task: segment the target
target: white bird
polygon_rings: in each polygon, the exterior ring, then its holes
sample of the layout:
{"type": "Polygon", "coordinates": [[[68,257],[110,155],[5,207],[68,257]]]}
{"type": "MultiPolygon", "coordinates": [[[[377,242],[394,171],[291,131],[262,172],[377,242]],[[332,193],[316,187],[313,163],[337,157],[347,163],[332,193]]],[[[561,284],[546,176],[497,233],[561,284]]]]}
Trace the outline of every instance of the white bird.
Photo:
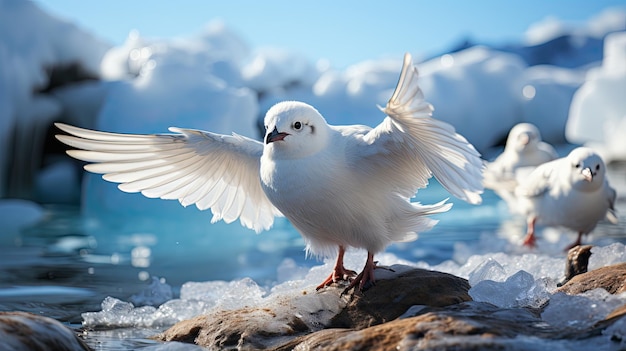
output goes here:
{"type": "Polygon", "coordinates": [[[566,249],[581,245],[582,236],[592,231],[600,220],[606,219],[617,225],[617,216],[614,206],[616,191],[610,186],[606,177],[606,167],[599,155],[590,148],[578,147],[570,152],[567,156],[538,166],[516,189],[520,207],[527,216],[528,225],[527,234],[524,240],[524,245],[534,246],[536,241],[535,236],[535,224],[542,224],[548,226],[562,226],[578,232],[578,236],[575,242],[566,249]]]}
{"type": "Polygon", "coordinates": [[[367,261],[362,272],[352,280],[346,291],[357,286],[362,290],[367,281],[374,283],[374,254],[381,251],[391,242],[416,239],[416,233],[430,229],[437,222],[426,215],[447,211],[451,206],[444,201],[426,206],[409,202],[418,190],[426,186],[433,174],[452,195],[474,204],[481,203],[482,183],[482,163],[479,153],[447,123],[431,118],[432,106],[424,100],[410,55],[406,53],[399,81],[393,94],[383,111],[388,116],[375,128],[360,125],[330,126],[316,109],[305,103],[292,101],[280,102],[269,109],[264,120],[266,131],[264,143],[235,134],[225,135],[188,129],[170,128],[175,134],[138,135],[106,133],[57,124],[59,128],[75,136],[57,135],[58,140],[82,150],[69,150],[68,154],[78,159],[93,163],[84,167],[87,171],[104,174],[104,180],[120,183],[119,188],[127,192],[140,192],[146,196],[179,200],[182,205],[196,204],[199,209],[211,209],[214,221],[221,220],[231,222],[239,218],[243,226],[259,231],[271,228],[275,216],[285,215],[305,239],[307,252],[320,256],[338,255],[335,268],[318,289],[337,281],[353,278],[356,272],[344,268],[343,257],[346,247],[362,248],[368,251],[367,261]]]}
{"type": "Polygon", "coordinates": [[[519,123],[512,128],[508,135],[504,150],[493,162],[486,163],[484,178],[484,187],[491,189],[506,202],[511,212],[517,212],[517,200],[514,193],[520,179],[527,175],[536,167],[541,164],[551,161],[559,157],[555,150],[550,144],[543,142],[539,130],[535,125],[528,123],[519,123]]]}

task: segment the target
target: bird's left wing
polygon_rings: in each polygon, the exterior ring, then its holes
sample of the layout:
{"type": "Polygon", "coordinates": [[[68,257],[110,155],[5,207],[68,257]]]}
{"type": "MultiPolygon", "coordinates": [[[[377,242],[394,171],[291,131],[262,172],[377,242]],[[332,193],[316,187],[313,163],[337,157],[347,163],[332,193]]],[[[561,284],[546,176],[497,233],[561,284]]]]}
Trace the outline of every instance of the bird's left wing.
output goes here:
{"type": "Polygon", "coordinates": [[[177,199],[184,206],[194,204],[201,210],[210,208],[213,214],[212,223],[221,219],[229,223],[239,218],[243,226],[259,232],[272,226],[274,217],[282,215],[271,203],[262,190],[259,177],[260,158],[264,147],[260,142],[238,135],[224,135],[188,129],[170,128],[175,134],[159,134],[143,135],[100,132],[57,123],[56,127],[72,135],[56,135],[57,139],[70,146],[82,150],[67,150],[70,156],[91,163],[84,166],[87,171],[103,174],[103,179],[120,184],[119,189],[126,192],[140,192],[149,198],[177,199]]]}
{"type": "Polygon", "coordinates": [[[412,62],[410,54],[406,53],[404,58],[404,62],[399,81],[391,98],[382,110],[387,116],[383,122],[363,136],[359,153],[368,160],[367,173],[381,173],[387,182],[392,182],[398,193],[411,198],[418,189],[427,186],[429,178],[433,175],[453,195],[473,204],[479,204],[482,200],[480,195],[483,191],[482,178],[483,162],[474,147],[449,124],[431,117],[433,108],[424,98],[422,91],[418,84],[418,72],[412,62]],[[387,172],[391,167],[394,172],[387,172]]]}

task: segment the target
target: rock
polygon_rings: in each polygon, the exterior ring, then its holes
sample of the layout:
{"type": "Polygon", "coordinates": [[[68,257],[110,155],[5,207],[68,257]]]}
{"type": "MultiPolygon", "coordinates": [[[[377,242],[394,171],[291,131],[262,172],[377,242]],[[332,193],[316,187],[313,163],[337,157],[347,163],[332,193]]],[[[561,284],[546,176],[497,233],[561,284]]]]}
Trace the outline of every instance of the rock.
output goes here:
{"type": "Polygon", "coordinates": [[[558,285],[561,286],[565,284],[575,276],[587,272],[589,259],[591,255],[591,248],[594,246],[588,245],[579,245],[572,248],[568,251],[567,258],[565,273],[565,280],[558,285]]]}
{"type": "Polygon", "coordinates": [[[328,324],[331,318],[344,308],[347,303],[347,297],[341,297],[342,289],[335,287],[318,292],[312,291],[303,291],[298,294],[291,293],[273,294],[278,296],[258,306],[241,308],[236,310],[214,310],[209,314],[198,316],[190,320],[181,321],[154,338],[164,341],[176,341],[192,343],[211,348],[250,348],[261,349],[269,347],[278,342],[322,329],[325,325],[318,325],[319,321],[324,321],[328,324]]]}
{"type": "MultiPolygon", "coordinates": [[[[619,339],[622,332],[619,326],[626,317],[626,306],[619,307],[598,323],[579,328],[552,325],[543,320],[541,310],[529,308],[501,308],[485,302],[472,301],[468,294],[469,285],[466,280],[448,274],[423,270],[404,266],[392,266],[395,272],[376,270],[377,283],[366,291],[342,296],[343,288],[334,286],[315,292],[303,291],[301,296],[286,296],[281,300],[274,300],[264,306],[230,311],[219,311],[179,323],[159,336],[158,340],[193,342],[208,348],[271,349],[279,351],[294,350],[429,350],[457,349],[488,350],[517,349],[553,349],[565,342],[594,342],[595,338],[609,337],[619,339]],[[326,314],[321,325],[314,325],[307,316],[316,316],[320,313],[326,314]]],[[[575,294],[602,287],[613,294],[624,292],[626,281],[626,262],[577,275],[557,291],[575,294]]]]}
{"type": "Polygon", "coordinates": [[[56,320],[42,316],[24,312],[0,312],[0,350],[15,350],[46,351],[50,350],[67,351],[79,351],[91,350],[87,345],[74,334],[74,332],[56,320]]]}
{"type": "Polygon", "coordinates": [[[595,270],[575,276],[565,284],[556,290],[558,292],[563,292],[571,295],[580,294],[584,292],[598,288],[602,288],[612,294],[618,294],[626,292],[626,263],[621,263],[613,265],[599,268],[595,270]]]}
{"type": "Polygon", "coordinates": [[[420,269],[413,269],[407,270],[401,266],[393,266],[392,269],[396,270],[397,274],[394,279],[382,279],[377,281],[376,285],[362,293],[354,294],[348,304],[332,321],[330,327],[351,328],[360,329],[394,320],[400,316],[412,306],[421,305],[435,307],[442,307],[472,300],[468,293],[470,287],[468,281],[450,274],[420,269]]]}
{"type": "Polygon", "coordinates": [[[505,345],[524,345],[521,336],[540,337],[550,335],[553,331],[550,327],[543,323],[537,314],[530,310],[522,308],[502,309],[487,303],[471,301],[445,308],[424,308],[418,316],[396,320],[361,330],[329,329],[298,338],[275,349],[279,351],[295,350],[420,350],[469,349],[473,350],[494,349],[506,349],[505,345]]]}
{"type": "Polygon", "coordinates": [[[563,346],[563,340],[581,340],[596,337],[603,334],[608,327],[624,315],[613,315],[585,330],[553,327],[543,321],[538,311],[527,308],[500,308],[485,302],[472,301],[442,308],[424,308],[415,316],[399,319],[360,330],[346,329],[328,329],[294,339],[274,349],[274,351],[335,350],[496,350],[556,349],[563,346]]]}
{"type": "MultiPolygon", "coordinates": [[[[400,265],[391,266],[392,271],[377,270],[377,283],[364,292],[342,295],[344,286],[332,286],[315,293],[313,286],[299,295],[282,296],[262,306],[227,311],[221,310],[180,322],[154,338],[158,340],[190,342],[209,348],[267,348],[276,346],[303,335],[310,334],[325,328],[364,328],[396,319],[414,305],[441,307],[472,300],[468,294],[469,285],[466,280],[446,273],[429,271],[400,265]]],[[[323,335],[329,331],[325,330],[316,336],[323,339],[323,335]]]]}
{"type": "Polygon", "coordinates": [[[284,337],[295,336],[313,331],[300,318],[294,315],[289,317],[285,320],[283,318],[273,319],[278,317],[270,308],[246,308],[232,311],[216,311],[209,315],[201,315],[189,320],[179,322],[156,338],[163,341],[176,341],[190,343],[213,348],[244,348],[263,349],[284,337]]]}

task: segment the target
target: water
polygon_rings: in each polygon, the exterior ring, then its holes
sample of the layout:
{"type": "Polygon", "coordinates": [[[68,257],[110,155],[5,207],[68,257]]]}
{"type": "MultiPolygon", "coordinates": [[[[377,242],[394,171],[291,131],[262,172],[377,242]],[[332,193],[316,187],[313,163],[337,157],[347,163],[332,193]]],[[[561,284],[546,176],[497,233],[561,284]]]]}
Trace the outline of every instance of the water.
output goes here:
{"type": "MultiPolygon", "coordinates": [[[[304,256],[304,244],[298,233],[284,220],[279,220],[272,230],[256,235],[253,231],[242,230],[238,223],[209,225],[210,216],[207,212],[207,232],[176,232],[176,223],[162,223],[155,219],[146,228],[159,227],[169,235],[157,234],[148,230],[124,235],[114,218],[104,223],[82,217],[78,208],[70,206],[47,206],[42,220],[22,230],[16,240],[0,242],[0,311],[21,310],[52,317],[75,329],[95,350],[110,350],[157,349],[161,345],[148,337],[166,329],[167,325],[143,327],[82,328],[83,313],[101,311],[103,303],[109,296],[125,302],[158,305],[180,297],[181,288],[185,282],[234,281],[246,277],[252,278],[262,290],[288,280],[303,278],[311,268],[323,263],[304,256]],[[146,288],[156,281],[171,290],[146,296],[146,288]]],[[[544,229],[539,249],[532,252],[517,245],[525,230],[524,220],[510,217],[503,203],[491,192],[486,192],[482,206],[472,206],[452,198],[455,205],[451,211],[437,216],[440,222],[432,231],[420,234],[418,241],[391,245],[381,257],[386,261],[410,262],[425,267],[445,270],[448,266],[456,274],[466,277],[480,262],[473,266],[469,262],[477,256],[493,252],[502,266],[502,280],[509,278],[517,271],[516,264],[524,260],[531,260],[535,253],[540,260],[555,260],[555,267],[545,274],[555,280],[561,276],[564,266],[562,249],[575,238],[561,229],[544,229]]],[[[585,241],[602,247],[617,242],[626,243],[626,202],[622,195],[617,204],[620,221],[618,227],[602,223],[585,241]]],[[[425,204],[437,202],[449,196],[437,183],[418,193],[418,200],[425,204]]],[[[626,165],[613,166],[608,176],[619,194],[626,194],[626,165]]],[[[365,253],[352,252],[353,256],[365,258],[365,253]]],[[[360,263],[356,263],[353,269],[360,269],[360,263]]]]}

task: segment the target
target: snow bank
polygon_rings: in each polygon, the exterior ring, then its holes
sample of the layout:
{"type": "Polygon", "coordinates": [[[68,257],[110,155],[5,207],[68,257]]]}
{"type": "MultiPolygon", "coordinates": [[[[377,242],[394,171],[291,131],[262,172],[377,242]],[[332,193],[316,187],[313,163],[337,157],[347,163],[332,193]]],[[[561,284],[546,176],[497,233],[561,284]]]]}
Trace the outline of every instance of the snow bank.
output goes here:
{"type": "Polygon", "coordinates": [[[51,69],[77,64],[83,69],[97,75],[100,60],[109,46],[93,36],[71,24],[53,17],[42,11],[32,1],[0,1],[0,141],[0,196],[6,196],[10,182],[12,193],[21,195],[28,191],[32,168],[25,160],[40,157],[41,153],[40,145],[43,141],[46,128],[63,109],[63,104],[51,95],[38,93],[49,85],[51,69]],[[7,176],[9,167],[14,172],[14,176],[7,176]],[[13,136],[16,140],[11,144],[13,136]],[[10,150],[17,150],[14,154],[10,150]]]}
{"type": "Polygon", "coordinates": [[[601,67],[589,71],[586,82],[576,92],[573,99],[566,128],[566,137],[573,143],[583,143],[597,150],[608,164],[611,160],[626,160],[626,112],[626,50],[626,32],[617,32],[607,36],[605,40],[604,59],[601,67]]]}

